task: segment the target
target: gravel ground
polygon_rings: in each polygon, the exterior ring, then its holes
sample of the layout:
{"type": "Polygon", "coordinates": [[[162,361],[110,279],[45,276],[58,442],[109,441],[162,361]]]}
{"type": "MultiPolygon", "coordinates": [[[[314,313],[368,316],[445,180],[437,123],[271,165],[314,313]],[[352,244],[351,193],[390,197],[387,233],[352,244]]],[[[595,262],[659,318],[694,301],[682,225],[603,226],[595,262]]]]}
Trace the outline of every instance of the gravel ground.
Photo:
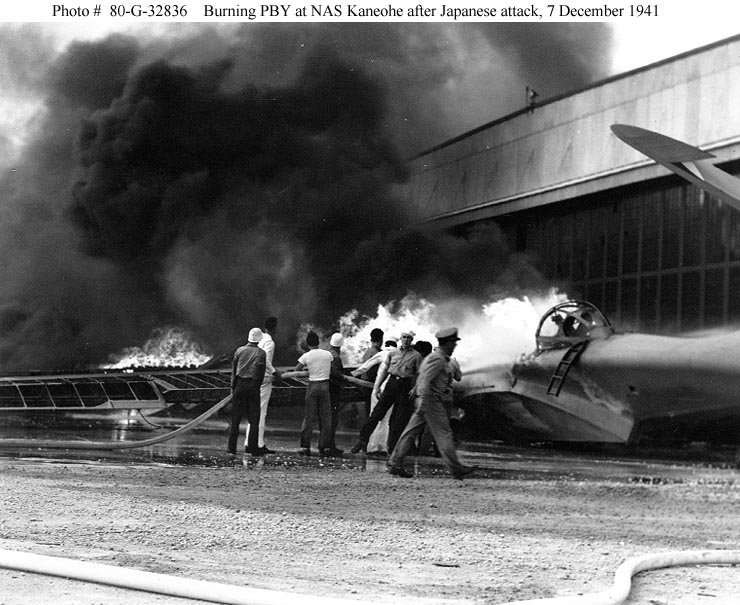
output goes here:
{"type": "MultiPolygon", "coordinates": [[[[509,472],[493,466],[463,482],[427,469],[411,480],[336,461],[310,467],[288,456],[270,456],[263,464],[253,465],[225,459],[212,467],[43,461],[17,458],[0,458],[2,505],[0,548],[103,563],[190,578],[296,593],[296,604],[306,594],[372,601],[499,604],[510,601],[597,592],[611,586],[615,570],[626,559],[637,555],[687,549],[740,549],[740,471],[730,469],[720,475],[690,469],[682,479],[663,482],[509,472]]],[[[739,603],[740,570],[734,566],[673,567],[636,576],[628,604],[674,605],[739,603]]],[[[184,599],[4,569],[0,571],[0,604],[119,605],[137,603],[192,604],[184,599]]]]}

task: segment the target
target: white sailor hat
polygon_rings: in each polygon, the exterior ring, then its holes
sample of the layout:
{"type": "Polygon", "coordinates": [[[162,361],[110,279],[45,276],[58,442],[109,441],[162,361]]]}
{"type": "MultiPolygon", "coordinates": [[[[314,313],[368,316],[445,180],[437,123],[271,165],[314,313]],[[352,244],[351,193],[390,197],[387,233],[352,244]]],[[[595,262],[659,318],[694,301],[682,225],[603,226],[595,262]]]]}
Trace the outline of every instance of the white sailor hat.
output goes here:
{"type": "Polygon", "coordinates": [[[439,331],[434,336],[440,341],[444,341],[453,340],[457,341],[461,339],[458,336],[458,330],[455,326],[450,328],[446,328],[439,331]]]}
{"type": "Polygon", "coordinates": [[[248,337],[248,342],[255,343],[259,343],[263,337],[263,333],[261,329],[257,327],[250,329],[248,337]]]}

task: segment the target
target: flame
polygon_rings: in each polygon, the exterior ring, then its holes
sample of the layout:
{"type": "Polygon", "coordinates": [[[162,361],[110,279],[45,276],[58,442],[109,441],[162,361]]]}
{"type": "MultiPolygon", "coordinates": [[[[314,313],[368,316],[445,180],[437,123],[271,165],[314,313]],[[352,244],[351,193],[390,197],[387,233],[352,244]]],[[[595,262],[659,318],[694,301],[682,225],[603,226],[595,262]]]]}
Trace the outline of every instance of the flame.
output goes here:
{"type": "Polygon", "coordinates": [[[437,342],[433,335],[440,329],[453,326],[457,327],[461,339],[454,354],[461,366],[462,371],[473,373],[494,365],[511,365],[523,354],[530,353],[535,347],[535,331],[542,314],[551,307],[568,299],[567,295],[553,289],[545,292],[519,298],[511,297],[482,304],[463,299],[451,299],[433,302],[427,299],[408,296],[398,304],[379,305],[376,316],[359,321],[357,311],[349,311],[340,320],[340,331],[345,338],[342,350],[343,356],[350,365],[360,363],[362,356],[369,346],[369,333],[375,326],[384,330],[386,340],[391,336],[398,337],[402,331],[412,330],[416,333],[415,341],[426,340],[436,346],[437,342]]]}
{"type": "Polygon", "coordinates": [[[188,331],[178,327],[171,326],[155,329],[148,340],[140,347],[125,348],[117,360],[103,367],[107,369],[120,369],[138,367],[178,367],[199,366],[211,358],[192,337],[188,331]]]}

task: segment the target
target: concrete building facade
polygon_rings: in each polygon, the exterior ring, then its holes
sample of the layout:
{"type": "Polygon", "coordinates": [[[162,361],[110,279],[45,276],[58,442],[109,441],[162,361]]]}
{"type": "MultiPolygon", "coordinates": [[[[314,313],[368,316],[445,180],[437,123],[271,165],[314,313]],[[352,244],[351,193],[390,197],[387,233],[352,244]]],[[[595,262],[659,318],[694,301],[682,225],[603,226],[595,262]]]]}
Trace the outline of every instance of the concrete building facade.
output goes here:
{"type": "Polygon", "coordinates": [[[536,104],[437,146],[411,160],[411,176],[402,193],[415,212],[418,221],[440,229],[463,229],[481,221],[499,222],[517,250],[528,252],[544,275],[567,285],[570,296],[587,299],[601,308],[618,327],[661,333],[672,333],[740,322],[740,213],[699,190],[617,139],[610,130],[611,124],[622,123],[650,129],[709,151],[717,157],[717,165],[735,174],[740,172],[740,35],[597,83],[581,90],[536,104]]]}

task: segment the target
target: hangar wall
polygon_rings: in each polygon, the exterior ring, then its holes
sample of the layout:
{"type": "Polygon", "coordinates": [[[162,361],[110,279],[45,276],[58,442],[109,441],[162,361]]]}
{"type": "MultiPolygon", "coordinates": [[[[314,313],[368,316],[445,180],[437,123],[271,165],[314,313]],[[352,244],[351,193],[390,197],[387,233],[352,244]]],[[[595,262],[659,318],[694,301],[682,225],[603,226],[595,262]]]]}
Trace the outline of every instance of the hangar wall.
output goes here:
{"type": "Polygon", "coordinates": [[[711,198],[618,140],[610,131],[610,124],[622,123],[649,128],[712,152],[719,165],[736,172],[740,153],[740,35],[598,83],[582,90],[549,100],[483,126],[425,152],[411,161],[411,177],[402,191],[419,222],[439,228],[452,228],[494,219],[510,232],[516,232],[520,248],[528,252],[547,276],[568,285],[570,295],[584,297],[601,306],[618,327],[668,333],[740,322],[740,213],[711,198]]]}

